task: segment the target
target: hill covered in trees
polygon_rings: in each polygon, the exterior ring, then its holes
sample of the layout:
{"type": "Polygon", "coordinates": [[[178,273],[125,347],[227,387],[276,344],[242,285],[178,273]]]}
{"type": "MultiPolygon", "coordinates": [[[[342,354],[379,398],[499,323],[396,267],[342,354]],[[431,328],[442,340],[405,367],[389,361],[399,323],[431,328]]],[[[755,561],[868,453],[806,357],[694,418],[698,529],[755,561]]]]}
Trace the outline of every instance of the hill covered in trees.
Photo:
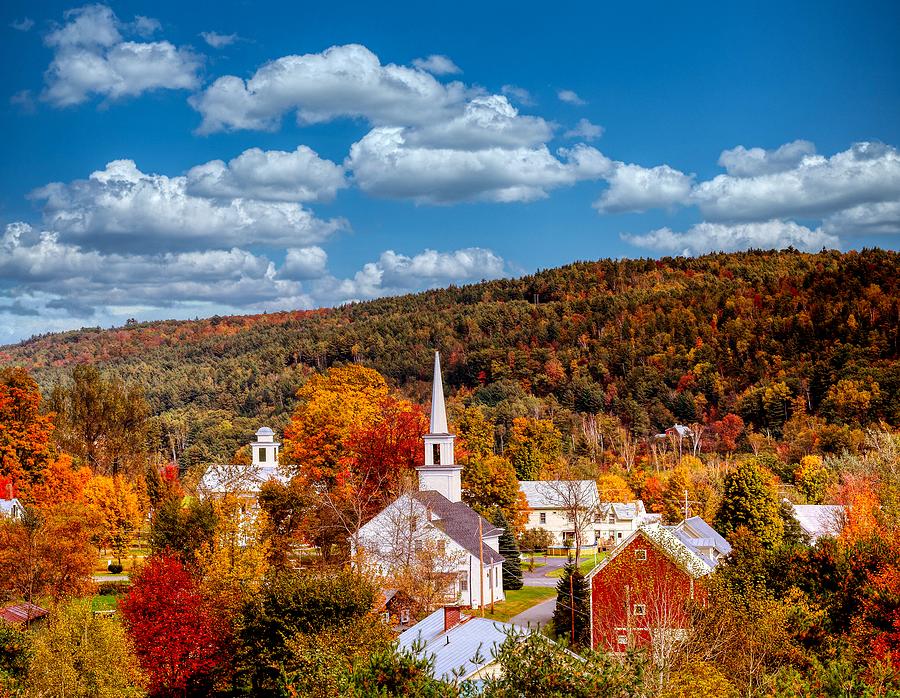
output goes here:
{"type": "Polygon", "coordinates": [[[738,412],[749,425],[777,432],[790,415],[793,402],[801,398],[808,411],[832,422],[865,424],[880,420],[900,422],[900,256],[896,252],[871,250],[847,253],[752,252],[685,258],[583,262],[522,277],[378,300],[327,310],[133,324],[112,330],[89,329],[43,336],[0,349],[0,363],[26,366],[46,389],[78,363],[91,363],[145,389],[154,414],[186,407],[221,410],[235,416],[276,418],[291,411],[297,389],[313,371],[338,363],[357,362],[372,366],[411,395],[424,397],[432,348],[442,349],[450,387],[477,390],[485,401],[501,401],[513,381],[527,393],[585,412],[608,412],[620,417],[638,435],[728,412],[738,412]]]}

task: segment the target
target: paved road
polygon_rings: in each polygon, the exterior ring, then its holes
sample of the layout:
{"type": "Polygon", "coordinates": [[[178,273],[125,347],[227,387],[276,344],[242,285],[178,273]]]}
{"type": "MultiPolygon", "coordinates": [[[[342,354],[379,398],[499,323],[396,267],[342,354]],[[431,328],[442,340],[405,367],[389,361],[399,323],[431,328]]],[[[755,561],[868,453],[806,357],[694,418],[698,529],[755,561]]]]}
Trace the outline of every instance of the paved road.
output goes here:
{"type": "Polygon", "coordinates": [[[92,578],[95,583],[110,582],[121,582],[129,580],[129,576],[125,574],[111,575],[113,574],[106,574],[104,575],[96,575],[92,578]]]}
{"type": "Polygon", "coordinates": [[[551,620],[556,604],[556,598],[553,597],[536,605],[517,615],[511,618],[509,622],[518,626],[537,630],[551,620]]]}
{"type": "Polygon", "coordinates": [[[541,567],[536,567],[533,572],[528,572],[528,560],[527,556],[523,556],[522,560],[523,580],[525,586],[540,586],[555,587],[558,582],[558,578],[550,577],[546,576],[548,573],[561,568],[566,564],[567,559],[564,557],[550,557],[544,558],[539,556],[535,558],[537,563],[546,561],[546,565],[541,567]]]}

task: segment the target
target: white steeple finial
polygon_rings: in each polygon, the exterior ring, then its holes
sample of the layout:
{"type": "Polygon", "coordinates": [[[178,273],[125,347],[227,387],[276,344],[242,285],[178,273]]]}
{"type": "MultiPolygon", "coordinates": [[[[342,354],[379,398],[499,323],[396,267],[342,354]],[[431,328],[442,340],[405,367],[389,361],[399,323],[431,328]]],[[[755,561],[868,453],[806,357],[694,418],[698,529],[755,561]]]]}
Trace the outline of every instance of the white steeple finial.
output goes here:
{"type": "Polygon", "coordinates": [[[449,431],[442,382],[439,351],[435,351],[435,355],[431,410],[430,425],[430,434],[448,434],[449,431]]]}

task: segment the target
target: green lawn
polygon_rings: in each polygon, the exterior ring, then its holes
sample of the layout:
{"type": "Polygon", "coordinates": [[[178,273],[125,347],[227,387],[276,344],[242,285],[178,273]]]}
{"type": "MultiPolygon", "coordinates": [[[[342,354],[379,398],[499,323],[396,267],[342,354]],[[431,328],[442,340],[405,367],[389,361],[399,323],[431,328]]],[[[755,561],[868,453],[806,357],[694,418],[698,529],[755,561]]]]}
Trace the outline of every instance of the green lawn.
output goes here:
{"type": "MultiPolygon", "coordinates": [[[[490,613],[489,606],[485,610],[485,617],[501,621],[506,621],[531,607],[556,595],[556,590],[552,587],[524,587],[519,590],[510,590],[505,592],[506,600],[495,604],[494,612],[490,613]]],[[[480,611],[474,610],[472,611],[480,615],[480,611]]]]}
{"type": "Polygon", "coordinates": [[[91,610],[95,612],[100,611],[117,610],[117,601],[120,597],[112,595],[96,595],[91,598],[91,610]]]}
{"type": "MultiPolygon", "coordinates": [[[[586,574],[594,568],[595,564],[598,564],[606,555],[606,553],[599,553],[596,558],[596,563],[593,554],[586,556],[579,561],[578,567],[582,574],[586,574]]],[[[560,568],[547,574],[548,577],[559,578],[563,576],[563,568],[560,568]]]]}

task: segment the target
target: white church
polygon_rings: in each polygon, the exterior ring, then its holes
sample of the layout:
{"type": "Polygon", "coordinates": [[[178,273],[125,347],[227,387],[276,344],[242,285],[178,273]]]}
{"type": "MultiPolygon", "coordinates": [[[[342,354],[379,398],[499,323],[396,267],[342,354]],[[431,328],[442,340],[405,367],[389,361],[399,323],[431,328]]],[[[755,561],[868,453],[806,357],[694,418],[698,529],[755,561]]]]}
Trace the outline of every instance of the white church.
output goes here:
{"type": "Polygon", "coordinates": [[[402,565],[408,565],[425,549],[441,551],[430,559],[443,567],[440,571],[447,579],[446,603],[477,607],[504,600],[502,568],[504,558],[499,552],[500,530],[461,501],[461,466],[455,463],[454,450],[455,436],[449,432],[441,375],[439,353],[435,357],[429,434],[424,437],[425,456],[424,465],[417,468],[419,491],[402,495],[362,527],[354,540],[355,553],[386,576],[402,565]]]}

